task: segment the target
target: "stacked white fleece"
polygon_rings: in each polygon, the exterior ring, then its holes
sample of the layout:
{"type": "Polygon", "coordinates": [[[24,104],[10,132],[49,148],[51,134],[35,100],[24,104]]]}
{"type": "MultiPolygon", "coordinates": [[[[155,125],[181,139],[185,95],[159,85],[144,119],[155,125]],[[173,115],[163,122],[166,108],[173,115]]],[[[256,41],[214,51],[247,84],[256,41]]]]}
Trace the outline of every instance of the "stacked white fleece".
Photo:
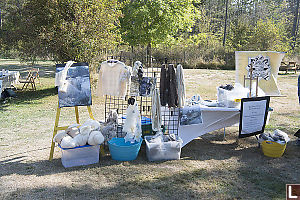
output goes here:
{"type": "Polygon", "coordinates": [[[87,144],[92,145],[96,145],[101,144],[104,142],[104,138],[101,132],[100,131],[100,124],[99,122],[95,120],[89,119],[83,125],[79,126],[78,124],[74,124],[68,127],[66,130],[59,133],[54,136],[53,140],[54,142],[59,143],[62,148],[73,148],[79,146],[83,146],[87,144]]]}

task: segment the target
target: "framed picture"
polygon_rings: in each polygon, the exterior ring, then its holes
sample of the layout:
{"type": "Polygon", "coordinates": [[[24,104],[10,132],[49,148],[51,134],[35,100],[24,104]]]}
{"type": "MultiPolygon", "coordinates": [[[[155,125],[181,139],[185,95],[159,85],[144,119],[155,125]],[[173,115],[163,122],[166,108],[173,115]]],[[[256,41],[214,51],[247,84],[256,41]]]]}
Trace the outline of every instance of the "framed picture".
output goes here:
{"type": "Polygon", "coordinates": [[[179,115],[179,121],[181,126],[192,125],[198,124],[202,124],[203,123],[202,114],[200,106],[195,105],[195,106],[186,107],[182,108],[180,108],[179,115]]]}
{"type": "Polygon", "coordinates": [[[263,133],[264,131],[265,126],[267,118],[269,106],[270,99],[269,95],[265,97],[245,98],[244,97],[241,101],[241,105],[239,131],[239,138],[242,138],[251,136],[263,133]]]}
{"type": "MultiPolygon", "coordinates": [[[[74,63],[68,70],[65,82],[65,86],[64,91],[60,90],[60,88],[58,88],[59,107],[66,107],[83,106],[87,106],[92,104],[91,90],[90,79],[89,68],[88,63],[74,63]]],[[[56,67],[56,73],[60,72],[64,69],[65,65],[66,64],[57,64],[56,67]]]]}

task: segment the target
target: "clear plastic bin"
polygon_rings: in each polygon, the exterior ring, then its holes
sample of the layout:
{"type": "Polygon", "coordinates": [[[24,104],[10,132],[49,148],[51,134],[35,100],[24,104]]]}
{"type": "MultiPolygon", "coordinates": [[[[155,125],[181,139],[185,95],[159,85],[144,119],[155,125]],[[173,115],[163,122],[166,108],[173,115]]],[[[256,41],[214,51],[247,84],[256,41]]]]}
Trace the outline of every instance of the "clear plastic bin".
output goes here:
{"type": "Polygon", "coordinates": [[[59,145],[62,151],[62,156],[61,160],[62,164],[65,168],[70,167],[86,165],[97,163],[99,162],[99,153],[100,145],[92,145],[94,146],[89,145],[81,146],[73,148],[63,148],[59,145]]]}
{"type": "Polygon", "coordinates": [[[171,160],[176,160],[180,159],[182,143],[182,141],[181,139],[177,137],[177,141],[171,141],[160,143],[150,143],[149,140],[153,137],[151,136],[145,136],[146,147],[146,151],[147,157],[149,161],[171,160]]]}

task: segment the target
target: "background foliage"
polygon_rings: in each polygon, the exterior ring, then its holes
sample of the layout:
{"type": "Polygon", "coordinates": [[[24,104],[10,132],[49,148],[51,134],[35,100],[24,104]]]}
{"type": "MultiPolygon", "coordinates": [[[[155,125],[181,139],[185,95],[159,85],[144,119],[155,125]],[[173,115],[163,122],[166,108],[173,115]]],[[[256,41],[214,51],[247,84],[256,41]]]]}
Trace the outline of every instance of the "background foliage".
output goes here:
{"type": "Polygon", "coordinates": [[[167,57],[181,59],[186,67],[199,68],[234,68],[234,51],[241,50],[270,50],[287,52],[287,59],[293,59],[297,61],[300,50],[298,30],[299,20],[299,0],[172,0],[118,0],[6,0],[2,0],[1,3],[0,57],[19,57],[31,61],[42,58],[54,60],[61,62],[72,59],[77,61],[98,62],[110,54],[117,54],[121,52],[132,57],[142,57],[151,54],[156,57],[162,58],[167,57]]]}

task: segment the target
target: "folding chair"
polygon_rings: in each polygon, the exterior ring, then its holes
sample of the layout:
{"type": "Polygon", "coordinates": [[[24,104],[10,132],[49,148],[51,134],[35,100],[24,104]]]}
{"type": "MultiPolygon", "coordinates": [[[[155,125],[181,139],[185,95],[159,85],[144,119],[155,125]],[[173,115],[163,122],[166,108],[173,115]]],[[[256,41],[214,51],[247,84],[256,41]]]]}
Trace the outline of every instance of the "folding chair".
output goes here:
{"type": "Polygon", "coordinates": [[[40,84],[39,73],[39,68],[33,68],[29,70],[28,71],[27,78],[24,80],[19,80],[19,83],[23,83],[22,89],[20,90],[26,90],[29,84],[31,85],[32,89],[33,90],[35,91],[36,89],[35,80],[38,79],[40,84]]]}

